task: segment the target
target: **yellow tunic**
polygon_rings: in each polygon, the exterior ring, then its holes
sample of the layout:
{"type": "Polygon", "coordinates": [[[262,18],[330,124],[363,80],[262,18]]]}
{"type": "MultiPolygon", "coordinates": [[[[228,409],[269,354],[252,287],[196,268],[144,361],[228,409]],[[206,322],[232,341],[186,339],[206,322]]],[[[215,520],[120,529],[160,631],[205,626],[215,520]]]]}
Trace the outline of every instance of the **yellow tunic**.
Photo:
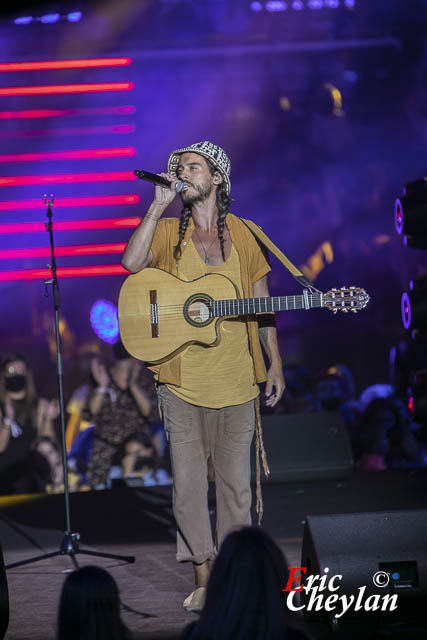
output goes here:
{"type": "MultiPolygon", "coordinates": [[[[249,351],[247,327],[244,317],[220,321],[220,343],[212,348],[195,344],[186,348],[182,354],[181,363],[181,384],[177,386],[171,384],[167,385],[171,392],[191,404],[213,408],[220,408],[244,403],[257,397],[259,392],[255,379],[253,361],[249,351]]],[[[237,287],[242,298],[243,296],[239,257],[233,245],[227,261],[218,266],[206,265],[199,255],[191,239],[179,262],[178,277],[184,280],[192,280],[209,273],[220,273],[230,278],[237,287]]]]}
{"type": "MultiPolygon", "coordinates": [[[[251,232],[239,218],[230,213],[226,217],[226,224],[230,234],[233,245],[239,257],[240,263],[240,276],[245,299],[253,296],[253,284],[269,272],[270,268],[266,255],[251,232]]],[[[179,218],[162,218],[159,222],[152,243],[153,261],[151,266],[159,268],[179,277],[179,264],[185,256],[194,228],[191,217],[181,246],[182,254],[180,260],[176,260],[173,254],[178,238],[179,218]]],[[[266,371],[258,333],[258,323],[255,315],[250,315],[245,317],[249,340],[249,348],[253,361],[256,380],[259,383],[266,381],[266,371]]],[[[181,386],[181,367],[182,353],[179,353],[160,365],[149,365],[159,382],[176,386],[181,386]]]]}

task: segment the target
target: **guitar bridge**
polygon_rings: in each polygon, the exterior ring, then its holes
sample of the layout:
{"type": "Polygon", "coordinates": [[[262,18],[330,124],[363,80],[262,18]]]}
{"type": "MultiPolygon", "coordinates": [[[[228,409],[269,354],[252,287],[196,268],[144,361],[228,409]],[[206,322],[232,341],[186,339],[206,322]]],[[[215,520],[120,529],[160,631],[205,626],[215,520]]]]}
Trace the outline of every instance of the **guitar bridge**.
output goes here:
{"type": "Polygon", "coordinates": [[[150,296],[150,317],[151,333],[153,338],[159,337],[158,314],[157,294],[157,290],[150,290],[149,294],[150,296]]]}

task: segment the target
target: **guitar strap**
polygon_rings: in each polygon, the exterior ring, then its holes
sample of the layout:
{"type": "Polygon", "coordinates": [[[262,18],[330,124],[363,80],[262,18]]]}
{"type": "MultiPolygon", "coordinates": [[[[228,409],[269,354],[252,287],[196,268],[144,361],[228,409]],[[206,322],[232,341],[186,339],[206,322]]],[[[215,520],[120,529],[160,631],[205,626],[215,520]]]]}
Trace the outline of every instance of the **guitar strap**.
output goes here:
{"type": "Polygon", "coordinates": [[[239,218],[241,221],[266,248],[271,251],[293,276],[301,286],[305,287],[314,288],[313,283],[303,274],[299,268],[295,266],[279,248],[270,239],[257,224],[250,220],[246,220],[239,218]]]}
{"type": "MultiPolygon", "coordinates": [[[[270,471],[264,446],[258,397],[255,401],[256,427],[255,426],[256,464],[256,510],[258,514],[258,524],[261,524],[263,513],[263,502],[261,489],[260,470],[260,461],[261,459],[265,477],[268,477],[270,471]]],[[[275,255],[278,259],[292,275],[302,287],[314,288],[313,284],[287,257],[253,221],[239,218],[241,221],[263,245],[275,255]]]]}

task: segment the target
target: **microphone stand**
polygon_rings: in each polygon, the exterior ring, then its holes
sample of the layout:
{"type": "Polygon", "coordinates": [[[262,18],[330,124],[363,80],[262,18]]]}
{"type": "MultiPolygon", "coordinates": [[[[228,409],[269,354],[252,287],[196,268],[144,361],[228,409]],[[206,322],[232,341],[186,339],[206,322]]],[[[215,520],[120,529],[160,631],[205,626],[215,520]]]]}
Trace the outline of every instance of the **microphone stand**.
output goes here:
{"type": "Polygon", "coordinates": [[[44,201],[47,207],[47,214],[48,222],[44,224],[49,235],[51,250],[51,265],[48,265],[52,272],[52,277],[44,281],[45,285],[51,285],[53,290],[57,360],[58,394],[59,398],[62,450],[66,528],[59,550],[7,565],[5,569],[10,569],[61,555],[69,555],[76,569],[79,566],[75,557],[78,553],[87,555],[120,560],[129,563],[135,562],[135,556],[124,556],[88,550],[79,548],[80,533],[71,533],[70,500],[68,478],[68,467],[65,432],[65,417],[63,375],[63,367],[60,332],[59,327],[59,313],[60,305],[53,233],[52,215],[53,193],[49,198],[44,194],[44,201]]]}

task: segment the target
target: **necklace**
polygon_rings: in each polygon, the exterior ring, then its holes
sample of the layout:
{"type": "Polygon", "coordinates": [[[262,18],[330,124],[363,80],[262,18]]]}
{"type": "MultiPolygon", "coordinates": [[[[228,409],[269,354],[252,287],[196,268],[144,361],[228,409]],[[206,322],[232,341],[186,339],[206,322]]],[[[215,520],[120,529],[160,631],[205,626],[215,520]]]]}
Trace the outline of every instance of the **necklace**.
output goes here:
{"type": "Polygon", "coordinates": [[[204,261],[205,265],[209,265],[210,263],[208,256],[208,253],[214,242],[215,242],[216,238],[213,239],[209,246],[207,250],[205,248],[202,241],[201,240],[200,236],[197,231],[197,229],[194,225],[194,231],[195,231],[203,250],[205,255],[205,257],[204,261]]]}

